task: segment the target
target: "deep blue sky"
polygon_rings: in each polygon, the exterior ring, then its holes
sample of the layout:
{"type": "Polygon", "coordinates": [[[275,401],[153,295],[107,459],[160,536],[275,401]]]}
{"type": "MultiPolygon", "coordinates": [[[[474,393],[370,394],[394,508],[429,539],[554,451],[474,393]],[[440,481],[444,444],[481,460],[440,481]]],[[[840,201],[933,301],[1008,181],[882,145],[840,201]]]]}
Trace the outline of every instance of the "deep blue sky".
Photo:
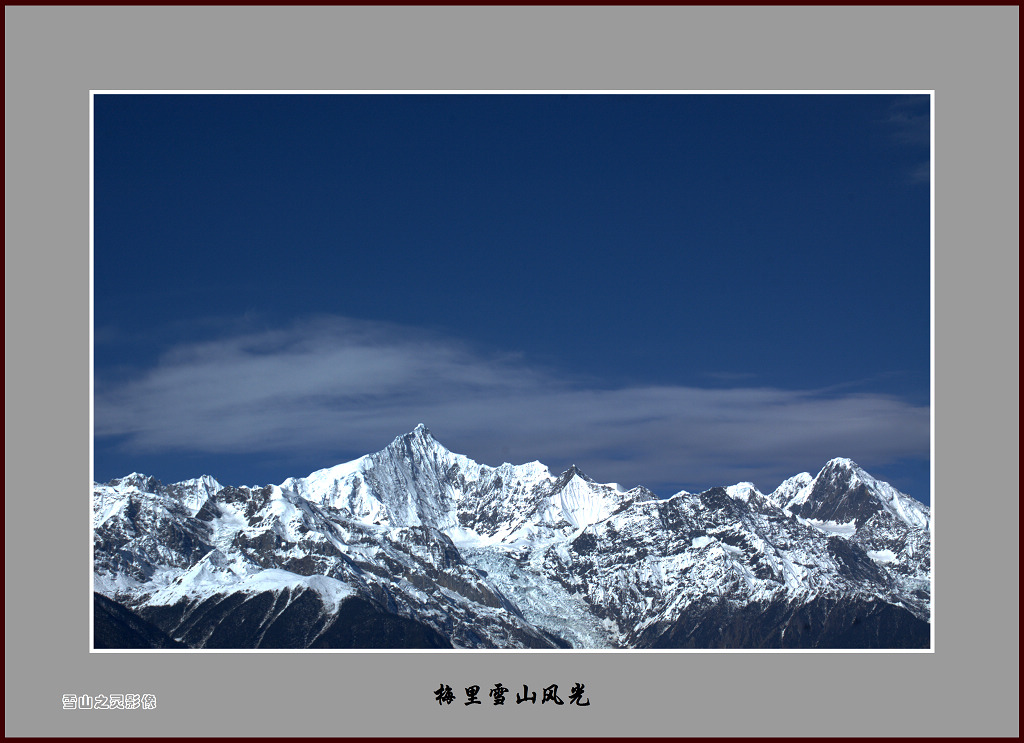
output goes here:
{"type": "Polygon", "coordinates": [[[929,102],[926,95],[317,95],[313,96],[97,95],[94,101],[95,478],[103,481],[138,469],[168,482],[209,473],[228,484],[279,482],[380,448],[421,421],[449,448],[489,464],[539,459],[558,470],[574,461],[597,480],[647,485],[663,495],[749,479],[768,492],[786,475],[817,470],[832,456],[851,456],[874,475],[927,502],[929,374],[929,102]]]}

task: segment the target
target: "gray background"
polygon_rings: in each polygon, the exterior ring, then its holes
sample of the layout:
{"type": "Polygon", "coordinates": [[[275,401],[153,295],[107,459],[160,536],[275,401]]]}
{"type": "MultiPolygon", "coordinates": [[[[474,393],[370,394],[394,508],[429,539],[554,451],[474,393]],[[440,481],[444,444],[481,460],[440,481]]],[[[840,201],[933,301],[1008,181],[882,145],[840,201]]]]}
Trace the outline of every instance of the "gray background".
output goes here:
{"type": "Polygon", "coordinates": [[[6,247],[6,735],[299,735],[362,736],[573,735],[577,736],[1018,735],[1018,639],[1018,8],[7,8],[6,13],[7,242],[6,247]],[[924,89],[937,91],[936,312],[936,652],[923,654],[571,653],[88,654],[89,530],[88,106],[90,89],[924,89]],[[431,692],[440,684],[489,687],[499,680],[511,688],[585,682],[591,707],[437,706],[431,692]],[[61,711],[62,692],[154,691],[160,707],[152,712],[61,711]]]}

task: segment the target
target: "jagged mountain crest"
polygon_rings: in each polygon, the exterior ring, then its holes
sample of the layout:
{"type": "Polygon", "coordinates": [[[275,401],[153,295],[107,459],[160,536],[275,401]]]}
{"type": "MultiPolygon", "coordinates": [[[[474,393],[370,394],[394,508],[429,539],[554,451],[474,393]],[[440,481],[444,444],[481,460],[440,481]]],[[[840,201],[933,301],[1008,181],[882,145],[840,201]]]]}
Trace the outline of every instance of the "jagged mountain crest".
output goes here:
{"type": "Polygon", "coordinates": [[[154,477],[137,472],[133,472],[123,477],[111,480],[107,485],[129,488],[135,488],[142,491],[150,492],[154,492],[161,487],[161,482],[154,477]]]}
{"type": "Polygon", "coordinates": [[[769,498],[775,505],[803,518],[838,523],[855,523],[861,526],[882,511],[913,527],[925,527],[929,520],[929,508],[869,474],[855,462],[847,458],[833,458],[812,478],[807,472],[785,481],[769,498]]]}
{"type": "Polygon", "coordinates": [[[882,643],[881,626],[899,634],[899,643],[922,643],[930,613],[929,509],[872,477],[849,459],[830,460],[817,475],[796,474],[766,496],[749,482],[659,500],[649,490],[597,483],[573,465],[557,476],[539,462],[492,467],[448,451],[422,424],[378,452],[275,485],[255,488],[223,486],[208,476],[166,486],[139,473],[94,487],[95,589],[196,648],[237,641],[248,647],[320,647],[325,643],[392,642],[457,647],[589,647],[716,646],[730,642],[757,642],[761,646],[826,646],[851,640],[882,643]],[[217,622],[248,622],[263,629],[249,639],[211,625],[217,622]],[[388,632],[360,635],[356,622],[372,621],[388,632]],[[812,632],[785,630],[810,616],[820,627],[812,632]],[[728,639],[706,632],[717,621],[729,623],[728,639]],[[856,630],[835,625],[841,619],[864,624],[856,630]]]}

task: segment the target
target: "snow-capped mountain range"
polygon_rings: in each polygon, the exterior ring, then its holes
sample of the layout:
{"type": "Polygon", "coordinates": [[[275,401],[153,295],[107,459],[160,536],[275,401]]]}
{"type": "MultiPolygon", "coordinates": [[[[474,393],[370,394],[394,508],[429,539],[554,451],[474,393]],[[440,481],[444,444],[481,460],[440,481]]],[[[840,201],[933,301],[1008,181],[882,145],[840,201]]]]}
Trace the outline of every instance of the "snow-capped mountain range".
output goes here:
{"type": "Polygon", "coordinates": [[[929,647],[931,511],[846,459],[831,459],[816,476],[800,473],[765,495],[748,482],[660,499],[647,489],[596,483],[574,466],[558,475],[539,462],[491,467],[446,450],[422,424],[378,453],[264,488],[224,486],[208,476],[167,486],[138,473],[93,487],[95,623],[118,620],[116,631],[104,624],[103,646],[117,646],[116,634],[130,635],[132,622],[168,637],[161,646],[334,648],[347,647],[559,648],[766,647],[929,647]]]}

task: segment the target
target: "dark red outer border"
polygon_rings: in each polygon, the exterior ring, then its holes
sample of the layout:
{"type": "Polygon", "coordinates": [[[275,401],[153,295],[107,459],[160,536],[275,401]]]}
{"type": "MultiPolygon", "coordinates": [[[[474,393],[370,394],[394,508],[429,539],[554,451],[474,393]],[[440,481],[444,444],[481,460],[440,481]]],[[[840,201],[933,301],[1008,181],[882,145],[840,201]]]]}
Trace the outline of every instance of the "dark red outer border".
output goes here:
{"type": "Polygon", "coordinates": [[[428,0],[364,0],[360,2],[339,2],[335,0],[223,0],[166,0],[162,2],[146,2],[142,0],[106,0],[98,3],[85,0],[5,0],[5,6],[96,7],[122,6],[145,7],[164,6],[173,7],[182,6],[203,7],[236,6],[318,7],[329,6],[348,7],[367,6],[394,7],[565,7],[666,7],[670,6],[687,7],[721,6],[726,7],[858,7],[952,6],[967,7],[1019,6],[1019,0],[986,0],[982,2],[966,2],[962,0],[848,0],[844,2],[823,2],[819,0],[789,0],[781,3],[768,0],[747,0],[740,2],[725,0],[705,0],[701,2],[681,2],[675,0],[506,0],[499,2],[487,2],[479,0],[447,0],[441,3],[428,0]]]}
{"type": "MultiPolygon", "coordinates": [[[[634,738],[614,737],[569,737],[555,738],[533,737],[510,737],[486,738],[477,736],[457,737],[437,737],[415,738],[381,737],[342,738],[328,737],[294,738],[272,737],[238,737],[216,738],[190,737],[156,737],[152,738],[165,743],[196,743],[219,740],[256,741],[260,743],[275,743],[287,741],[345,741],[349,743],[391,743],[397,741],[416,741],[420,743],[450,743],[454,740],[486,740],[495,743],[582,743],[644,740],[689,743],[745,743],[751,741],[762,741],[784,743],[819,741],[842,741],[846,743],[886,743],[892,741],[937,741],[941,743],[958,743],[970,741],[1019,741],[1020,737],[918,737],[898,738],[876,737],[843,737],[833,738],[811,737],[778,737],[756,738],[724,737],[638,737],[634,738]]],[[[5,737],[5,741],[16,743],[40,743],[52,741],[117,740],[116,736],[69,738],[45,737],[5,737]]],[[[143,739],[127,735],[124,739],[143,739]]]]}

